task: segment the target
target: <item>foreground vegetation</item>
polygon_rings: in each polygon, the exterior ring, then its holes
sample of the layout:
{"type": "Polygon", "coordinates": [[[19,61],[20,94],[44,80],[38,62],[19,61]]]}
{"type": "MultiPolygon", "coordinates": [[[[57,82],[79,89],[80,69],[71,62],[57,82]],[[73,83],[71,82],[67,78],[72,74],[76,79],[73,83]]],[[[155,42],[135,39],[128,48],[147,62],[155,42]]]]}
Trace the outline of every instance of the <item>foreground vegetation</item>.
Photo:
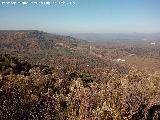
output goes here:
{"type": "Polygon", "coordinates": [[[26,62],[10,56],[11,55],[2,54],[0,57],[0,119],[9,120],[65,120],[65,119],[72,120],[139,120],[143,119],[150,120],[156,120],[160,119],[160,73],[148,74],[144,72],[140,72],[134,68],[131,68],[128,74],[124,74],[122,75],[114,69],[104,71],[105,80],[98,79],[86,73],[79,73],[75,71],[69,72],[52,67],[39,65],[33,65],[26,62]]]}

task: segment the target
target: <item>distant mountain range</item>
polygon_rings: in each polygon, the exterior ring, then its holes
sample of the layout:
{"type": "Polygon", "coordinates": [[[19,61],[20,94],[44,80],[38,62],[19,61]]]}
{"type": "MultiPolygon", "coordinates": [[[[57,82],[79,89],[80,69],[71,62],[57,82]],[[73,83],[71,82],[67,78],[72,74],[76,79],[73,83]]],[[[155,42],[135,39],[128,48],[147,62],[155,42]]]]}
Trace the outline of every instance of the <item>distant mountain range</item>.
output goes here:
{"type": "Polygon", "coordinates": [[[71,34],[65,34],[68,35],[81,39],[92,41],[103,41],[118,40],[148,40],[146,39],[155,40],[160,40],[160,33],[101,33],[103,34],[99,33],[75,33],[71,34]]]}

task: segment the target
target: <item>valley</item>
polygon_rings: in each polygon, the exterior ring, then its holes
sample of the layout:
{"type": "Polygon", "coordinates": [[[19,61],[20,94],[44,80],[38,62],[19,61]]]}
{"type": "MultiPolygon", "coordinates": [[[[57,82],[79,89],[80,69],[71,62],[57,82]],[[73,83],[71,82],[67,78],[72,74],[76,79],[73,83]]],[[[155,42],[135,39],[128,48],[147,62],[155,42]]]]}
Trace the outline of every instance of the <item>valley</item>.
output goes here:
{"type": "Polygon", "coordinates": [[[84,40],[80,38],[76,38],[71,36],[58,35],[35,30],[24,30],[20,31],[0,31],[0,119],[10,120],[8,119],[40,120],[38,119],[47,120],[153,120],[159,120],[160,104],[159,102],[160,94],[160,38],[153,40],[153,38],[132,40],[131,39],[98,41],[84,40]]]}

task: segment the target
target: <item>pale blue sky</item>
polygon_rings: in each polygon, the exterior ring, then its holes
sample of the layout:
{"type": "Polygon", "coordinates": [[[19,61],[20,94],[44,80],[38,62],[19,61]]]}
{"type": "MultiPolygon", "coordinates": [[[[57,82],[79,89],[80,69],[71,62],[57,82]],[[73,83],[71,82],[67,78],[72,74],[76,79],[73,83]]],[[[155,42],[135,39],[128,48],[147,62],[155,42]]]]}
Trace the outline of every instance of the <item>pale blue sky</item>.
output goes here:
{"type": "MultiPolygon", "coordinates": [[[[160,0],[67,0],[64,2],[75,1],[77,5],[57,5],[43,6],[29,5],[25,6],[19,5],[0,5],[0,29],[3,30],[28,29],[41,30],[49,32],[82,33],[111,33],[118,32],[122,33],[127,32],[135,32],[146,33],[160,32],[160,0]]],[[[61,1],[59,0],[46,0],[49,1],[61,1]]],[[[45,0],[33,0],[36,1],[47,1],[45,0]]],[[[1,1],[11,1],[9,0],[0,0],[1,1]]],[[[22,0],[25,1],[32,1],[30,0],[22,0]]],[[[19,0],[14,0],[17,1],[19,0]]]]}

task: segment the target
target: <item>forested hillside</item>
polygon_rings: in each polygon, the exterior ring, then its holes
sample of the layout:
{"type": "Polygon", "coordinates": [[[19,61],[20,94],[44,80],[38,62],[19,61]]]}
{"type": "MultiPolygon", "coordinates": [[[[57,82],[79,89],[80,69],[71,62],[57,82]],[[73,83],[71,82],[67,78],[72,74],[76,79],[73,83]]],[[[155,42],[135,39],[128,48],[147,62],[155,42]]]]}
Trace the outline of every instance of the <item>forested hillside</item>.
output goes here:
{"type": "Polygon", "coordinates": [[[148,42],[144,43],[140,42],[136,44],[126,42],[122,44],[116,42],[98,43],[89,42],[67,36],[63,36],[51,34],[39,31],[0,31],[0,119],[9,120],[160,120],[160,86],[159,51],[159,44],[153,45],[148,42]]]}
{"type": "Polygon", "coordinates": [[[95,120],[100,119],[113,120],[126,119],[137,120],[143,119],[152,120],[158,120],[160,112],[160,105],[159,100],[160,96],[160,81],[160,74],[156,73],[151,75],[135,70],[137,69],[132,68],[127,75],[122,76],[115,70],[109,71],[105,71],[105,80],[97,79],[90,75],[86,73],[80,73],[75,71],[70,73],[62,71],[58,69],[48,66],[33,65],[26,62],[10,56],[5,54],[0,56],[0,119],[8,119],[20,120],[25,119],[35,120],[39,119],[48,120],[58,120],[72,119],[76,120],[87,119],[91,119],[95,120]]]}

